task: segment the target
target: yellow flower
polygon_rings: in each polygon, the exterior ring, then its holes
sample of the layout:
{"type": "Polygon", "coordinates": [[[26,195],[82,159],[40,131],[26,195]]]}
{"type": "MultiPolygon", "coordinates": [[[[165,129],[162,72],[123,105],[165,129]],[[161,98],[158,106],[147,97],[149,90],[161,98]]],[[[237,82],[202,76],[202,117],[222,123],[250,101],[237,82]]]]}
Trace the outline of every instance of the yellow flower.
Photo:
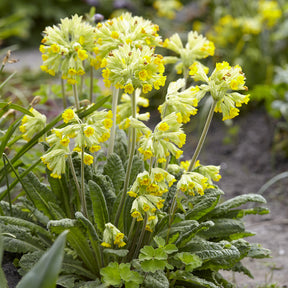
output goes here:
{"type": "Polygon", "coordinates": [[[89,137],[93,135],[95,131],[93,127],[89,126],[84,130],[84,134],[88,137],[89,137]]]}
{"type": "Polygon", "coordinates": [[[80,48],[77,52],[79,58],[83,61],[88,58],[88,55],[86,50],[81,49],[80,48]]]}
{"type": "Polygon", "coordinates": [[[130,83],[124,86],[125,91],[124,89],[125,93],[132,94],[134,90],[134,88],[132,84],[130,83]]]}
{"type": "Polygon", "coordinates": [[[143,69],[145,70],[141,70],[139,73],[139,79],[143,81],[147,81],[146,80],[148,76],[147,70],[143,69]]]}
{"type": "Polygon", "coordinates": [[[169,130],[170,127],[169,126],[166,122],[162,122],[159,126],[158,128],[159,130],[164,132],[168,130],[169,130]]]}
{"type": "Polygon", "coordinates": [[[63,121],[66,123],[67,123],[75,118],[75,112],[71,109],[66,109],[62,114],[63,121]]]}
{"type": "Polygon", "coordinates": [[[115,31],[112,31],[111,36],[112,38],[117,39],[119,38],[119,33],[115,31]]]}
{"type": "Polygon", "coordinates": [[[87,165],[92,165],[93,163],[94,158],[93,157],[92,155],[88,154],[85,153],[84,158],[84,164],[87,165]]]}

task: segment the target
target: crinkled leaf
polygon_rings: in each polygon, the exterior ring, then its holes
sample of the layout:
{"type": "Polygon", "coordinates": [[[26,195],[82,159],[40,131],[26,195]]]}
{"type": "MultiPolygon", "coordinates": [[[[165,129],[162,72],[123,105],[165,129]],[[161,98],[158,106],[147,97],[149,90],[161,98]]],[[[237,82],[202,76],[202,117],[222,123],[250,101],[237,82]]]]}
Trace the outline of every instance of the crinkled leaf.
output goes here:
{"type": "Polygon", "coordinates": [[[252,245],[251,243],[251,249],[249,250],[248,257],[255,258],[259,259],[264,258],[270,257],[271,251],[262,247],[260,244],[253,243],[252,245]]]}
{"type": "Polygon", "coordinates": [[[219,288],[219,286],[218,286],[213,283],[202,278],[200,278],[194,275],[189,272],[180,270],[175,271],[170,274],[170,279],[175,279],[179,281],[184,287],[200,287],[215,288],[219,288]]]}
{"type": "Polygon", "coordinates": [[[123,184],[125,176],[125,173],[123,165],[121,160],[119,156],[115,153],[114,153],[109,156],[105,165],[104,166],[103,174],[109,176],[113,183],[115,190],[116,195],[118,194],[123,184]]]}
{"type": "Polygon", "coordinates": [[[207,216],[208,217],[212,219],[213,218],[217,218],[222,217],[227,213],[233,208],[235,208],[247,203],[247,202],[266,203],[266,201],[264,197],[258,194],[243,194],[245,195],[240,195],[226,201],[217,206],[216,208],[207,215],[205,216],[205,220],[207,216]]]}
{"type": "Polygon", "coordinates": [[[186,218],[187,219],[191,219],[198,220],[211,211],[215,208],[219,201],[220,196],[224,194],[220,189],[211,188],[205,190],[205,194],[202,196],[199,195],[195,197],[193,197],[191,202],[193,206],[193,208],[187,213],[186,218]]]}
{"type": "Polygon", "coordinates": [[[88,182],[89,186],[90,196],[91,198],[93,211],[94,219],[95,222],[99,231],[103,233],[103,232],[105,228],[105,224],[109,222],[109,217],[108,210],[105,198],[103,194],[102,190],[99,185],[98,185],[93,181],[91,180],[88,182]]]}
{"type": "Polygon", "coordinates": [[[169,288],[169,282],[164,272],[162,271],[157,271],[154,273],[148,273],[145,278],[144,283],[145,287],[154,288],[169,288]]]}

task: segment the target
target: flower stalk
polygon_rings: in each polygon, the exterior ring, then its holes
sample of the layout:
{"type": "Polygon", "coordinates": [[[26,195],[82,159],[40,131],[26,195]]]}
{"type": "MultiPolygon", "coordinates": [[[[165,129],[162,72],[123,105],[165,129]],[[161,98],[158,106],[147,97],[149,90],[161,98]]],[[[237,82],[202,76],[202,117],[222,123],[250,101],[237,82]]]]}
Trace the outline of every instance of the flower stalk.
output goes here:
{"type": "MultiPolygon", "coordinates": [[[[136,143],[136,129],[130,126],[131,132],[129,140],[129,147],[128,152],[129,150],[129,155],[126,173],[125,177],[124,186],[120,202],[117,211],[115,218],[115,223],[114,221],[116,228],[118,225],[119,219],[123,206],[125,202],[126,196],[127,193],[130,180],[130,177],[135,149],[136,143]]],[[[136,119],[136,100],[135,93],[132,93],[131,97],[132,113],[132,117],[136,119]]]]}
{"type": "Polygon", "coordinates": [[[217,101],[213,100],[213,101],[210,108],[203,130],[198,143],[195,151],[191,159],[189,168],[188,169],[189,172],[191,172],[197,160],[201,150],[202,150],[207,134],[213,117],[215,108],[217,103],[217,101]]]}
{"type": "Polygon", "coordinates": [[[112,117],[113,124],[111,128],[109,144],[108,149],[108,156],[109,156],[113,153],[114,149],[114,146],[116,134],[116,120],[117,106],[119,94],[119,89],[113,87],[112,106],[112,110],[113,118],[112,117]]]}

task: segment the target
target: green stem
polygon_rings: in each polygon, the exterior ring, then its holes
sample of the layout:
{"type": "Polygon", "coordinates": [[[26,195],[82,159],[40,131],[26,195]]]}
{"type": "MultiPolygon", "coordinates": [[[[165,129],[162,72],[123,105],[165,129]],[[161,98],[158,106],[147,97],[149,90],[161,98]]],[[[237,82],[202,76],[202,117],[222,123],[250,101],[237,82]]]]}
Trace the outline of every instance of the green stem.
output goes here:
{"type": "Polygon", "coordinates": [[[169,217],[168,228],[166,240],[166,244],[168,244],[169,238],[169,236],[171,228],[174,218],[174,216],[176,211],[175,207],[176,209],[176,201],[178,194],[178,190],[177,190],[173,198],[172,204],[169,211],[169,217]]]}
{"type": "Polygon", "coordinates": [[[147,220],[147,214],[146,212],[145,217],[143,223],[143,224],[140,236],[138,240],[137,246],[134,253],[133,258],[134,259],[138,256],[140,249],[142,245],[143,240],[146,230],[145,231],[147,220]]]}
{"type": "Polygon", "coordinates": [[[75,183],[77,191],[79,195],[79,196],[81,200],[81,191],[78,180],[76,174],[72,159],[71,155],[69,153],[68,159],[68,163],[69,163],[72,174],[73,179],[75,183]]]}
{"type": "Polygon", "coordinates": [[[84,147],[82,147],[81,156],[81,198],[80,198],[81,200],[82,212],[85,217],[88,218],[88,214],[86,202],[85,190],[84,183],[84,147]]]}
{"type": "Polygon", "coordinates": [[[199,155],[202,148],[204,144],[204,142],[212,120],[214,112],[217,102],[214,100],[212,104],[206,120],[206,122],[201,135],[197,146],[193,156],[191,160],[190,165],[188,169],[189,172],[191,172],[199,155]]]}
{"type": "Polygon", "coordinates": [[[89,95],[90,103],[93,103],[93,79],[94,81],[93,76],[93,68],[91,65],[90,70],[90,90],[89,95]]]}
{"type": "Polygon", "coordinates": [[[12,205],[10,192],[9,183],[8,176],[8,172],[7,170],[9,169],[6,169],[7,166],[5,157],[7,158],[6,154],[4,154],[2,155],[3,159],[3,163],[5,168],[5,172],[6,183],[8,194],[7,192],[9,204],[10,214],[10,216],[13,216],[12,205]]]}
{"type": "Polygon", "coordinates": [[[75,101],[76,110],[79,110],[80,109],[79,100],[77,86],[77,84],[72,85],[73,87],[73,93],[75,101]]]}
{"type": "Polygon", "coordinates": [[[61,89],[63,101],[63,108],[66,109],[67,107],[67,99],[65,91],[65,84],[63,79],[61,77],[61,89]]]}
{"type": "Polygon", "coordinates": [[[114,149],[115,138],[116,134],[116,118],[117,108],[119,93],[119,89],[116,89],[114,86],[113,89],[112,106],[112,112],[113,116],[112,121],[113,119],[113,124],[111,128],[109,143],[108,150],[108,156],[112,154],[114,149]]]}
{"type": "MultiPolygon", "coordinates": [[[[121,198],[117,211],[114,224],[117,227],[122,210],[126,197],[127,192],[130,180],[130,176],[132,167],[133,159],[136,143],[136,129],[131,127],[131,140],[130,138],[131,147],[129,151],[129,157],[126,172],[124,184],[124,188],[123,189],[121,198]]],[[[132,96],[131,100],[132,106],[132,117],[136,119],[136,104],[135,93],[133,93],[132,96]]]]}
{"type": "Polygon", "coordinates": [[[188,76],[188,70],[185,66],[184,68],[183,75],[184,76],[185,84],[182,88],[181,91],[184,91],[186,89],[188,76]]]}

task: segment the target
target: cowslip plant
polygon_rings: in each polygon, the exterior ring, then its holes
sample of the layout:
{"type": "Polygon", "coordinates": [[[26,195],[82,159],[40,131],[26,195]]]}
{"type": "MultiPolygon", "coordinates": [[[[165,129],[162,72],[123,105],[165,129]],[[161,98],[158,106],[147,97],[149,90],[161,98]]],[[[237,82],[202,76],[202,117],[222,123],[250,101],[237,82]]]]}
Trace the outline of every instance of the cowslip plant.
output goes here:
{"type": "Polygon", "coordinates": [[[52,70],[62,75],[62,85],[72,85],[76,105],[68,108],[48,124],[44,123],[47,118],[34,109],[20,111],[27,114],[14,125],[14,131],[7,131],[10,137],[17,128],[27,142],[20,151],[10,158],[3,153],[4,166],[0,173],[8,188],[1,193],[1,201],[7,194],[8,202],[0,201],[0,228],[3,232],[4,249],[22,254],[19,264],[21,274],[27,273],[53,243],[58,235],[68,230],[67,243],[57,284],[63,287],[155,287],[232,287],[219,271],[223,269],[244,273],[252,278],[251,272],[240,262],[245,257],[257,258],[268,257],[269,251],[256,244],[251,244],[243,239],[254,234],[246,230],[242,218],[249,214],[264,214],[269,212],[266,207],[240,208],[249,201],[264,204],[266,199],[256,194],[243,195],[224,201],[220,199],[224,193],[215,183],[221,179],[219,166],[201,164],[198,159],[214,113],[219,112],[223,114],[223,121],[237,116],[241,105],[248,102],[249,96],[239,92],[247,90],[245,76],[240,66],[231,67],[227,62],[218,63],[208,78],[208,70],[198,60],[214,54],[214,44],[196,33],[190,31],[185,49],[176,35],[162,43],[158,34],[158,26],[142,18],[124,14],[119,17],[101,23],[94,27],[77,16],[62,20],[61,25],[46,28],[41,48],[46,72],[52,70]],[[180,55],[180,63],[183,67],[184,77],[169,84],[165,101],[159,108],[162,120],[152,129],[142,121],[148,120],[149,114],[139,114],[139,106],[148,106],[149,102],[144,96],[152,89],[159,90],[165,83],[165,57],[156,53],[157,45],[166,46],[180,55]],[[104,84],[112,87],[112,110],[102,108],[111,98],[106,97],[89,104],[78,101],[79,89],[77,84],[90,68],[101,70],[104,84]],[[212,98],[212,105],[197,146],[191,160],[181,161],[186,138],[183,127],[197,111],[198,102],[207,97],[212,98]],[[41,161],[25,170],[17,165],[23,155],[39,141],[43,144],[42,162],[47,166],[47,182],[41,181],[30,171],[41,161]],[[10,191],[19,181],[24,190],[12,200],[10,191]],[[188,87],[188,76],[193,81],[200,84],[188,87]],[[16,180],[9,184],[9,172],[16,176],[16,180]],[[117,99],[122,93],[121,104],[117,99]]]}

